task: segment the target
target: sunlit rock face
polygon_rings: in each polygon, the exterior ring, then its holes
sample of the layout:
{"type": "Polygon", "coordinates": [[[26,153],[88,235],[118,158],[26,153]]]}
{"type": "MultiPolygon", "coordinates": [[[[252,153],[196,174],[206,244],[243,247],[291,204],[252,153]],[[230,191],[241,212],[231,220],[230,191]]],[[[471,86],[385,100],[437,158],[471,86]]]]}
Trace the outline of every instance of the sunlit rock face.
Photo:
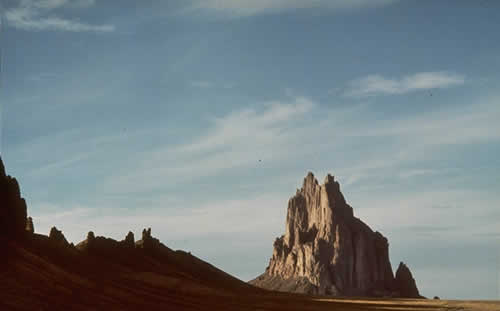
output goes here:
{"type": "Polygon", "coordinates": [[[339,183],[329,174],[321,186],[311,172],[304,179],[302,188],[289,200],[285,235],[276,239],[272,257],[265,273],[249,283],[261,287],[276,290],[298,292],[311,294],[332,295],[380,296],[397,295],[397,290],[389,258],[388,241],[381,233],[372,231],[370,227],[354,216],[352,207],[347,204],[341,192],[339,183]]]}
{"type": "Polygon", "coordinates": [[[6,236],[10,238],[24,238],[27,233],[26,229],[27,221],[27,209],[25,200],[21,196],[20,188],[16,179],[6,174],[5,167],[0,157],[0,236],[6,236]]]}

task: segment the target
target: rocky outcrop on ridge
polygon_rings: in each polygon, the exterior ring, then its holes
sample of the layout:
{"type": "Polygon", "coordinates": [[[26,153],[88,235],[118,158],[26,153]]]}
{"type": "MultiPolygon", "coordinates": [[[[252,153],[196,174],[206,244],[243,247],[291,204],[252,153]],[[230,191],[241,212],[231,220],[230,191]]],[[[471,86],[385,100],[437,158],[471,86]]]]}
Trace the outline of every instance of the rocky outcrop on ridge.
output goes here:
{"type": "Polygon", "coordinates": [[[143,229],[142,234],[142,239],[137,241],[135,244],[137,248],[142,248],[148,250],[160,249],[163,245],[162,244],[158,239],[153,237],[151,234],[151,228],[147,228],[149,229],[143,229]]]}
{"type": "Polygon", "coordinates": [[[15,239],[24,238],[26,234],[27,208],[25,200],[21,196],[19,185],[16,179],[6,174],[5,168],[1,158],[0,159],[0,236],[7,236],[15,239]]]}
{"type": "Polygon", "coordinates": [[[303,185],[289,201],[287,214],[285,234],[275,240],[273,253],[265,273],[249,282],[260,287],[274,290],[336,296],[393,296],[419,297],[417,291],[416,296],[412,286],[398,294],[398,286],[405,286],[409,279],[405,270],[402,270],[401,283],[395,281],[389,258],[389,242],[381,233],[372,231],[370,227],[354,216],[352,207],[347,204],[339,185],[332,175],[328,175],[321,186],[311,172],[304,179],[303,185]]]}
{"type": "Polygon", "coordinates": [[[28,233],[33,234],[34,232],[34,226],[32,217],[28,217],[26,223],[26,230],[28,233]]]}
{"type": "Polygon", "coordinates": [[[89,253],[98,254],[105,254],[110,255],[115,254],[120,254],[128,250],[135,248],[134,237],[133,233],[131,232],[128,233],[124,240],[120,241],[117,241],[111,238],[108,238],[101,236],[96,237],[93,231],[88,232],[86,240],[82,241],[76,245],[77,250],[85,251],[89,253]]]}
{"type": "Polygon", "coordinates": [[[61,246],[68,247],[71,245],[69,243],[62,232],[55,227],[52,227],[49,234],[49,239],[53,241],[55,243],[61,246]]]}
{"type": "Polygon", "coordinates": [[[133,233],[129,231],[129,232],[125,238],[124,242],[123,240],[123,245],[128,248],[135,248],[135,238],[133,233]]]}

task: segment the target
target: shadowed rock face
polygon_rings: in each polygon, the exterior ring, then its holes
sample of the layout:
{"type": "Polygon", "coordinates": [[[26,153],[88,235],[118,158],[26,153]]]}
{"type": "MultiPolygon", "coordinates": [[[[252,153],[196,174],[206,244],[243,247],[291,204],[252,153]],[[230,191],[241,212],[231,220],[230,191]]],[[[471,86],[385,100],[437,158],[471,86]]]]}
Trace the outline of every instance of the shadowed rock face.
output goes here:
{"type": "Polygon", "coordinates": [[[380,296],[395,294],[395,282],[389,258],[388,241],[381,233],[372,231],[369,226],[353,216],[353,209],[346,202],[340,190],[340,186],[331,175],[327,176],[323,185],[319,185],[313,174],[309,173],[305,178],[301,189],[289,200],[285,235],[276,239],[272,257],[265,273],[249,283],[254,285],[275,290],[327,295],[380,296]]]}
{"type": "Polygon", "coordinates": [[[6,175],[5,169],[2,161],[0,157],[0,235],[7,236],[11,238],[23,238],[26,234],[27,211],[26,202],[21,196],[19,185],[16,179],[6,175]]]}
{"type": "Polygon", "coordinates": [[[123,242],[124,246],[125,246],[129,248],[135,248],[135,240],[134,235],[130,230],[126,237],[124,241],[123,242]]]}
{"type": "Polygon", "coordinates": [[[53,241],[57,244],[64,247],[69,247],[70,245],[69,243],[62,232],[55,227],[52,227],[49,234],[49,239],[53,241]]]}
{"type": "Polygon", "coordinates": [[[120,241],[117,241],[113,239],[100,236],[96,237],[94,232],[90,231],[87,235],[87,239],[77,244],[76,247],[79,250],[84,251],[88,253],[104,255],[115,255],[124,254],[123,252],[135,249],[134,236],[132,232],[129,232],[124,240],[120,241]]]}
{"type": "Polygon", "coordinates": [[[396,281],[396,287],[399,291],[402,297],[420,297],[420,295],[414,279],[411,272],[407,266],[402,262],[401,262],[396,272],[395,283],[396,281]]]}

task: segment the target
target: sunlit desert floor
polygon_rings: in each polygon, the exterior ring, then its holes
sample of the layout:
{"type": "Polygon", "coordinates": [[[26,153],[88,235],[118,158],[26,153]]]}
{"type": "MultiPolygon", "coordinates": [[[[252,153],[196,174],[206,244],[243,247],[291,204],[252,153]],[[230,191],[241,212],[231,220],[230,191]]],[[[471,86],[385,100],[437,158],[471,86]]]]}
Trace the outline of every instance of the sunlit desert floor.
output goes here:
{"type": "Polygon", "coordinates": [[[449,300],[412,299],[365,299],[335,298],[312,298],[315,300],[333,304],[341,310],[457,310],[455,311],[462,310],[478,310],[487,311],[500,310],[500,301],[471,301],[449,300]]]}

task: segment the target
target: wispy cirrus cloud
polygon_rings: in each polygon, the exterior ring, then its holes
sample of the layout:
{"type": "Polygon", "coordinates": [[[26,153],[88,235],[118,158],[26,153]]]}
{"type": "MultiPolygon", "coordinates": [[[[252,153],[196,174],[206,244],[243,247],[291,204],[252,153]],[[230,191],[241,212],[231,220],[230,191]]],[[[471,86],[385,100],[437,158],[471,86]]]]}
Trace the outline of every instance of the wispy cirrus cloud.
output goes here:
{"type": "Polygon", "coordinates": [[[344,94],[345,96],[354,97],[364,97],[382,95],[398,95],[420,90],[449,88],[455,86],[465,84],[465,75],[446,72],[444,71],[438,71],[436,72],[422,72],[404,76],[399,78],[388,78],[378,74],[370,75],[355,80],[350,82],[344,94]]]}
{"type": "Polygon", "coordinates": [[[9,26],[28,31],[56,31],[79,32],[98,32],[96,33],[113,32],[116,26],[110,24],[96,25],[87,23],[74,19],[69,19],[55,15],[54,11],[62,9],[70,9],[87,8],[96,4],[95,0],[19,0],[16,6],[9,7],[5,11],[5,18],[9,26]]]}
{"type": "Polygon", "coordinates": [[[263,14],[274,13],[291,10],[304,9],[327,9],[334,10],[381,6],[396,2],[399,0],[312,0],[308,1],[298,0],[194,0],[191,9],[197,9],[212,10],[230,14],[234,16],[249,16],[263,14]]]}
{"type": "Polygon", "coordinates": [[[235,83],[217,83],[209,81],[201,80],[190,81],[190,86],[195,88],[204,89],[224,89],[229,90],[227,89],[232,89],[235,87],[235,83]]]}
{"type": "MultiPolygon", "coordinates": [[[[210,120],[211,126],[206,132],[193,140],[179,145],[169,145],[147,151],[141,154],[135,170],[129,172],[126,176],[120,175],[111,177],[106,184],[106,189],[122,189],[130,187],[131,180],[149,180],[148,184],[139,185],[134,191],[141,191],[164,186],[164,177],[169,176],[183,182],[191,179],[209,176],[225,171],[251,167],[260,161],[274,161],[278,159],[290,159],[294,157],[290,149],[295,145],[302,136],[298,130],[289,126],[298,122],[315,107],[315,102],[305,97],[296,97],[289,103],[278,101],[267,102],[261,105],[261,109],[247,109],[237,110],[220,117],[215,117],[210,120]],[[164,166],[150,165],[161,162],[169,164],[164,166]]],[[[299,155],[300,151],[294,154],[299,155]]]]}

